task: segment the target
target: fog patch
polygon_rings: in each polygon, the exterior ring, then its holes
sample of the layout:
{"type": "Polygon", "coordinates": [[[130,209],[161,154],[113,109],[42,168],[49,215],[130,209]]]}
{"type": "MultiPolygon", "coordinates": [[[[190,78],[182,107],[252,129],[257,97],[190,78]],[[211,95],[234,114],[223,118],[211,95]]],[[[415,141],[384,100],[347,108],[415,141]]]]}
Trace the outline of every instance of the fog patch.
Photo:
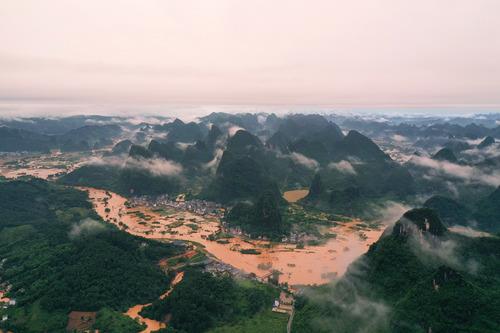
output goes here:
{"type": "Polygon", "coordinates": [[[257,122],[261,125],[265,124],[266,120],[267,120],[267,116],[265,115],[260,114],[258,115],[257,116],[257,122]]]}
{"type": "Polygon", "coordinates": [[[91,235],[99,233],[105,230],[106,228],[101,222],[88,218],[86,218],[72,225],[68,235],[70,239],[74,239],[78,238],[82,236],[91,235]]]}
{"type": "Polygon", "coordinates": [[[341,160],[340,162],[332,162],[328,164],[328,168],[337,170],[338,171],[342,173],[356,175],[357,173],[350,162],[345,160],[341,160]]]}
{"type": "Polygon", "coordinates": [[[203,168],[210,171],[211,173],[215,174],[216,171],[223,154],[224,150],[219,148],[215,150],[214,158],[210,161],[203,165],[203,168]]]}
{"type": "Polygon", "coordinates": [[[444,264],[454,269],[459,270],[466,271],[472,274],[476,274],[479,268],[479,263],[476,261],[471,259],[467,260],[459,255],[459,245],[454,239],[443,239],[426,232],[423,232],[411,222],[402,222],[407,223],[407,227],[413,229],[409,234],[408,244],[411,250],[419,259],[423,264],[432,265],[436,263],[444,264]]]}
{"type": "Polygon", "coordinates": [[[396,134],[395,134],[390,138],[396,142],[404,142],[408,141],[408,138],[402,135],[396,134]]]}
{"type": "Polygon", "coordinates": [[[113,166],[119,168],[131,168],[148,171],[151,174],[155,176],[177,176],[181,174],[183,170],[182,166],[176,162],[160,158],[154,158],[146,159],[141,157],[135,158],[129,157],[125,155],[114,156],[90,159],[86,164],[91,165],[113,166]]]}
{"type": "Polygon", "coordinates": [[[304,295],[311,303],[315,304],[321,308],[328,308],[327,312],[318,313],[310,322],[310,328],[314,331],[346,333],[368,333],[376,331],[385,331],[389,328],[391,308],[383,302],[372,299],[364,295],[369,295],[371,289],[368,284],[362,281],[362,274],[354,271],[363,267],[363,259],[357,261],[355,265],[350,266],[351,272],[342,279],[332,283],[328,289],[306,289],[304,295]]]}
{"type": "Polygon", "coordinates": [[[299,153],[294,152],[289,155],[292,160],[296,163],[304,166],[309,169],[313,170],[317,170],[319,167],[319,163],[315,160],[311,158],[309,158],[299,153]]]}
{"type": "Polygon", "coordinates": [[[480,149],[476,147],[472,149],[464,151],[463,153],[465,157],[469,157],[471,159],[476,162],[479,162],[484,159],[489,158],[495,158],[500,157],[500,145],[497,141],[489,146],[480,149]]]}
{"type": "Polygon", "coordinates": [[[176,142],[175,144],[180,150],[184,151],[190,146],[194,144],[192,143],[186,143],[180,142],[176,142]]]}
{"type": "Polygon", "coordinates": [[[461,165],[444,161],[437,161],[428,157],[418,156],[414,156],[409,162],[413,164],[427,168],[433,171],[429,176],[432,177],[439,177],[443,175],[446,175],[461,179],[468,182],[477,182],[496,187],[500,185],[500,170],[494,170],[489,173],[483,171],[475,167],[465,165],[461,165]]]}
{"type": "Polygon", "coordinates": [[[123,123],[123,119],[117,118],[113,118],[104,120],[100,119],[87,119],[83,122],[86,124],[91,125],[110,125],[119,124],[123,123]]]}
{"type": "Polygon", "coordinates": [[[408,205],[401,203],[393,201],[387,201],[382,204],[377,206],[375,210],[375,220],[382,224],[389,226],[392,225],[402,217],[404,213],[413,208],[408,205]]]}
{"type": "Polygon", "coordinates": [[[233,125],[229,127],[228,128],[227,130],[230,137],[234,136],[239,130],[245,130],[245,129],[239,126],[233,125]]]}
{"type": "Polygon", "coordinates": [[[452,232],[457,233],[461,235],[473,238],[486,237],[493,237],[493,235],[489,233],[482,231],[477,230],[472,228],[468,226],[454,225],[455,226],[448,227],[448,230],[452,232]]]}
{"type": "Polygon", "coordinates": [[[131,124],[134,125],[147,124],[160,125],[163,123],[172,121],[172,118],[159,117],[149,116],[133,116],[135,117],[130,117],[126,118],[126,121],[131,124]]]}

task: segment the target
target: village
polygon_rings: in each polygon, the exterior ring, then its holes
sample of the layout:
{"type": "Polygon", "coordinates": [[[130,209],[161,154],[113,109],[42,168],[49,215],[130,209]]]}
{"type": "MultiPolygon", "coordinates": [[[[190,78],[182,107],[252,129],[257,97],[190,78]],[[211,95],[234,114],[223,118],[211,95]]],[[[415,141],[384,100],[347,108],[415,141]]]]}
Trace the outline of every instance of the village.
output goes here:
{"type": "Polygon", "coordinates": [[[203,216],[222,218],[226,212],[226,208],[220,204],[204,200],[195,199],[191,200],[186,200],[186,194],[181,194],[174,197],[164,194],[165,195],[153,196],[138,196],[132,197],[129,201],[130,207],[143,206],[154,208],[171,208],[179,210],[188,211],[203,216]]]}
{"type": "MultiPolygon", "coordinates": [[[[188,267],[196,266],[205,272],[215,275],[229,275],[236,279],[245,279],[273,285],[280,291],[278,296],[268,307],[274,313],[288,316],[290,322],[293,318],[294,309],[293,302],[295,296],[301,292],[301,286],[316,283],[325,283],[342,274],[346,266],[343,257],[349,258],[366,249],[368,242],[378,235],[378,231],[372,230],[368,240],[358,237],[358,231],[351,228],[352,223],[335,227],[341,236],[323,245],[311,246],[306,242],[304,247],[299,246],[306,234],[293,234],[283,239],[284,243],[273,244],[263,239],[249,239],[240,229],[231,227],[224,222],[226,207],[213,202],[201,200],[186,200],[186,195],[171,196],[141,196],[127,199],[109,191],[86,188],[79,188],[89,192],[89,196],[97,212],[103,219],[134,235],[166,242],[174,243],[185,248],[184,254],[176,258],[166,258],[165,269],[179,273],[188,267]],[[328,261],[334,261],[342,264],[333,272],[328,261]],[[322,265],[311,265],[313,257],[321,259],[322,265]],[[350,242],[351,250],[345,246],[350,242]]],[[[82,313],[75,309],[69,315],[68,330],[84,331],[93,325],[95,313],[82,313]]],[[[16,300],[7,297],[11,287],[5,282],[0,285],[0,293],[2,310],[16,305],[16,300]]],[[[125,313],[132,318],[151,327],[161,325],[141,318],[136,310],[143,305],[136,305],[125,313]]],[[[6,315],[2,315],[2,321],[10,320],[6,315]]]]}

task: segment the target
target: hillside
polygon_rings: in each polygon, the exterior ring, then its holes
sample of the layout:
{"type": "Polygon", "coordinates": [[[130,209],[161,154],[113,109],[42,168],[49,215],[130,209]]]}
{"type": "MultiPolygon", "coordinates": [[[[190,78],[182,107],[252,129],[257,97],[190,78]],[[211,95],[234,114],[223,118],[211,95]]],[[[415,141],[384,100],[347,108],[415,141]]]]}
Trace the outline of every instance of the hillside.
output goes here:
{"type": "Polygon", "coordinates": [[[297,305],[297,314],[294,321],[294,332],[354,332],[367,330],[371,332],[462,332],[494,332],[500,328],[499,304],[500,288],[500,273],[497,268],[500,263],[500,237],[472,238],[448,232],[435,212],[429,209],[416,209],[407,212],[379,241],[372,245],[367,253],[350,266],[347,274],[335,284],[311,290],[306,298],[300,300],[297,305]],[[319,320],[327,325],[321,326],[319,320]],[[485,251],[491,255],[484,256],[485,251]]]}
{"type": "Polygon", "coordinates": [[[103,223],[94,212],[85,192],[54,185],[43,181],[33,180],[29,181],[14,181],[0,183],[0,255],[3,260],[2,271],[2,281],[12,286],[8,296],[17,300],[17,306],[7,310],[10,320],[5,328],[20,332],[63,332],[66,325],[67,313],[71,311],[98,311],[105,308],[115,311],[123,311],[133,305],[143,303],[154,299],[168,288],[169,280],[156,264],[160,258],[177,254],[182,248],[137,238],[103,223]]]}

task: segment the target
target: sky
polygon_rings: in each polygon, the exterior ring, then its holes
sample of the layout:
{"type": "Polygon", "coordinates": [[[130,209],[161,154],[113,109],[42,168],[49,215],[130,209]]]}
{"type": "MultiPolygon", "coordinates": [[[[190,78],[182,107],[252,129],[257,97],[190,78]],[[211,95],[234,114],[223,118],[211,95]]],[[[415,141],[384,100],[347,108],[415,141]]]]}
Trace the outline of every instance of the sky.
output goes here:
{"type": "Polygon", "coordinates": [[[70,111],[76,104],[81,109],[114,105],[136,109],[169,105],[255,105],[326,106],[333,108],[446,108],[498,110],[500,105],[500,0],[282,0],[84,0],[1,0],[0,5],[0,113],[28,107],[35,109],[55,105],[70,111]]]}

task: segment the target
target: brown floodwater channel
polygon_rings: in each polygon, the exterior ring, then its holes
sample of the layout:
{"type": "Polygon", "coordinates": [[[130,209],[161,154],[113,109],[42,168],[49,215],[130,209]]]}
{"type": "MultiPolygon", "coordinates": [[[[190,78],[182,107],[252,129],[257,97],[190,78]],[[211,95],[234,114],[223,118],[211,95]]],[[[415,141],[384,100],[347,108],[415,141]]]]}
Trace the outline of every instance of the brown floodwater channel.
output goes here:
{"type": "Polygon", "coordinates": [[[224,243],[208,240],[207,237],[221,229],[220,221],[215,217],[209,218],[186,211],[178,211],[160,212],[149,207],[141,206],[128,208],[125,203],[128,199],[108,191],[90,188],[80,188],[88,192],[98,214],[106,221],[112,223],[134,235],[152,239],[159,239],[182,240],[196,242],[202,244],[206,251],[221,261],[247,273],[253,273],[260,277],[268,275],[271,271],[276,270],[281,271],[280,282],[286,282],[290,285],[304,285],[323,284],[343,275],[350,263],[366,252],[371,244],[377,240],[383,232],[383,228],[377,229],[359,228],[362,221],[357,220],[341,223],[331,228],[330,232],[335,233],[338,237],[327,240],[323,245],[311,246],[307,245],[302,249],[297,249],[295,244],[279,243],[271,243],[267,241],[246,239],[237,236],[227,239],[224,243]],[[260,254],[241,254],[240,249],[255,249],[260,254]]]}

